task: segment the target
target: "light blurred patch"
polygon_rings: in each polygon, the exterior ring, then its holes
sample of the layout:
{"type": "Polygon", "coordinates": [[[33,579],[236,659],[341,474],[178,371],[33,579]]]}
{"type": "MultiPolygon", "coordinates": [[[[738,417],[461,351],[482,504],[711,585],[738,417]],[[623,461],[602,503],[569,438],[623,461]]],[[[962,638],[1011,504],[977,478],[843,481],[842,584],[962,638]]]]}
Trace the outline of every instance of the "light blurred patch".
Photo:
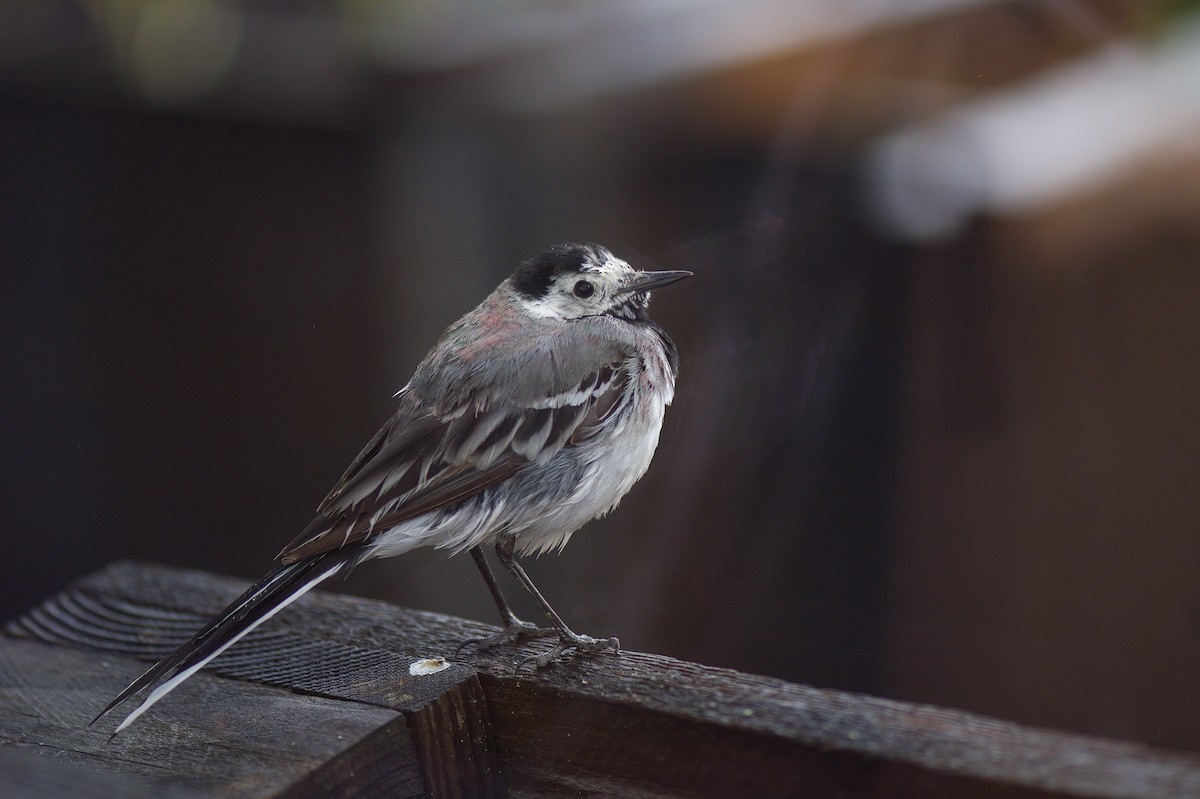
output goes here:
{"type": "Polygon", "coordinates": [[[148,101],[166,105],[176,105],[200,98],[219,88],[231,70],[243,30],[242,18],[238,11],[210,0],[159,0],[143,5],[133,30],[128,67],[132,82],[148,101]]]}

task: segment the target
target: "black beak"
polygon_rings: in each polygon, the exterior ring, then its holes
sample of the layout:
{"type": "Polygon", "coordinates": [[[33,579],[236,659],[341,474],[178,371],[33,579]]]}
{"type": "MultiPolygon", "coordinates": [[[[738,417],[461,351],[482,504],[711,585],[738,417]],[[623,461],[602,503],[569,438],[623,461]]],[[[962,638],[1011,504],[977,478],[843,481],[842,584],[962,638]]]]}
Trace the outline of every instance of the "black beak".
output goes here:
{"type": "Polygon", "coordinates": [[[631,284],[619,290],[616,294],[642,293],[666,286],[693,275],[691,271],[681,270],[670,271],[639,272],[631,284]]]}

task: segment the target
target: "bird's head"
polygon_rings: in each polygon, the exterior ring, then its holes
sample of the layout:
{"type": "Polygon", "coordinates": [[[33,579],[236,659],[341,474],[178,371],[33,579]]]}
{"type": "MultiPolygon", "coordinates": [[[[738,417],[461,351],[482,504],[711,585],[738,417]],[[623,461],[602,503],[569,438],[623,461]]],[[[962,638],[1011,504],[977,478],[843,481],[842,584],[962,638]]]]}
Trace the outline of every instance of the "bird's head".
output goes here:
{"type": "Polygon", "coordinates": [[[608,315],[630,321],[642,318],[649,303],[651,291],[690,276],[689,271],[638,271],[600,245],[567,243],[553,246],[520,265],[510,278],[511,286],[524,310],[537,317],[567,320],[591,316],[608,315]]]}

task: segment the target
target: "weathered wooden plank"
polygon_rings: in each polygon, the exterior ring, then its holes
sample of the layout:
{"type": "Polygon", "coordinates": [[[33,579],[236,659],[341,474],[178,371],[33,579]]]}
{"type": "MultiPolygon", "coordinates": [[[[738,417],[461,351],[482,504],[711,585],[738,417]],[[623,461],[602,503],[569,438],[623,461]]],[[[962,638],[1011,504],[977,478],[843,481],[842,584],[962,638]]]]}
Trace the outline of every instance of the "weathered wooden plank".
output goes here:
{"type": "Polygon", "coordinates": [[[477,677],[472,676],[441,693],[437,698],[405,714],[416,743],[425,783],[430,794],[441,799],[489,799],[508,795],[486,695],[477,677]]]}
{"type": "MultiPolygon", "coordinates": [[[[416,661],[452,653],[461,636],[481,636],[495,629],[434,614],[409,613],[384,604],[329,594],[309,595],[234,646],[213,663],[210,671],[237,679],[401,710],[415,710],[476,672],[471,662],[451,662],[448,669],[428,674],[412,674],[409,667],[416,661]]],[[[5,634],[76,646],[147,660],[155,660],[189,638],[199,626],[245,588],[245,582],[196,571],[119,563],[88,577],[6,625],[5,634]]]]}
{"type": "MultiPolygon", "coordinates": [[[[805,687],[771,679],[631,652],[514,675],[513,665],[528,649],[506,649],[482,656],[468,649],[448,670],[423,677],[410,676],[408,666],[419,657],[453,658],[457,644],[490,628],[435,614],[403,610],[378,602],[313,593],[216,662],[218,672],[399,710],[410,716],[477,673],[489,712],[457,723],[464,750],[449,757],[457,742],[438,752],[437,734],[425,736],[426,776],[430,763],[480,761],[488,771],[498,754],[510,795],[665,796],[791,795],[880,796],[913,793],[931,797],[1200,797],[1200,758],[1131,744],[1033,729],[957,711],[805,687]],[[495,743],[469,743],[471,729],[491,729],[495,743]]],[[[215,610],[242,588],[242,582],[160,567],[119,564],[89,578],[8,629],[9,634],[150,657],[187,635],[200,618],[215,610]]],[[[156,710],[162,719],[197,711],[182,706],[204,700],[187,694],[165,700],[156,710]]],[[[439,702],[462,705],[463,699],[446,696],[439,702]]],[[[465,790],[461,779],[445,791],[465,790]]]]}
{"type": "Polygon", "coordinates": [[[406,719],[397,718],[380,727],[276,795],[280,799],[357,799],[429,796],[417,758],[417,748],[406,719]]]}
{"type": "MultiPolygon", "coordinates": [[[[119,690],[144,669],[144,664],[124,658],[105,656],[30,640],[0,639],[0,746],[34,750],[54,758],[55,763],[110,774],[128,795],[254,797],[273,796],[293,782],[316,771],[380,727],[398,722],[403,736],[408,737],[404,718],[387,709],[298,694],[281,689],[200,674],[180,687],[180,700],[170,713],[147,713],[139,722],[138,734],[109,737],[111,728],[89,727],[96,699],[119,690]]],[[[421,773],[412,768],[392,784],[416,788],[398,796],[423,794],[421,773]]]]}
{"type": "MultiPolygon", "coordinates": [[[[503,796],[505,791],[483,693],[473,668],[458,663],[433,673],[412,673],[409,667],[420,658],[420,649],[410,655],[373,645],[367,640],[347,640],[336,631],[336,618],[317,635],[314,627],[296,628],[283,624],[260,631],[218,660],[214,673],[328,697],[372,704],[401,711],[408,725],[403,745],[412,751],[393,751],[390,760],[416,766],[432,797],[503,796]]],[[[192,572],[201,584],[196,592],[185,579],[171,584],[146,581],[167,592],[152,603],[140,599],[127,581],[117,578],[122,591],[96,591],[90,582],[62,592],[8,626],[10,634],[150,659],[160,656],[188,638],[205,618],[227,600],[225,585],[214,590],[208,577],[192,572]]],[[[394,768],[371,778],[363,770],[383,758],[377,746],[396,746],[395,731],[389,730],[340,757],[337,764],[309,775],[287,795],[329,795],[342,789],[343,774],[356,774],[355,791],[367,779],[383,797],[399,795],[383,780],[394,768]]],[[[228,591],[238,592],[234,582],[228,581],[228,591]]]]}
{"type": "Polygon", "coordinates": [[[793,739],[751,731],[726,724],[701,722],[676,714],[645,713],[625,701],[603,701],[543,687],[497,681],[490,691],[512,796],[546,798],[566,795],[594,797],[705,797],[750,796],[886,797],[890,796],[1022,798],[1064,796],[1060,792],[1038,790],[1026,781],[993,781],[945,768],[931,769],[907,762],[876,757],[850,747],[799,746],[793,739]]]}
{"type": "Polygon", "coordinates": [[[170,799],[200,799],[200,795],[184,790],[177,786],[156,786],[131,776],[102,771],[94,767],[64,761],[51,747],[8,745],[0,746],[0,792],[8,799],[42,799],[46,797],[70,797],[74,799],[170,799]]]}

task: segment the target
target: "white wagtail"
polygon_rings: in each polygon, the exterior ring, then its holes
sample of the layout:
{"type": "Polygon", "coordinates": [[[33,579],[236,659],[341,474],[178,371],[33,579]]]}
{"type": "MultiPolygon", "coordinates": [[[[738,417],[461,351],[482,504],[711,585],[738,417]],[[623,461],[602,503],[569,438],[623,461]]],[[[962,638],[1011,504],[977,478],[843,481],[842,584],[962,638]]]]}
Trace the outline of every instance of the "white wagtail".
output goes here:
{"type": "Polygon", "coordinates": [[[514,556],[562,548],[581,525],[612,510],[647,469],[657,445],[665,407],[672,401],[678,361],[674,342],[646,314],[651,291],[692,275],[686,271],[640,272],[598,245],[562,244],[525,262],[476,308],[450,326],[398,394],[399,409],[363,449],[318,508],[316,519],[277,556],[282,563],[252,586],[194,636],[135,680],[97,716],[97,720],[140,690],[156,686],[117,728],[117,732],[237,641],[318,584],[369,559],[395,556],[422,546],[472,554],[506,625],[500,633],[473,643],[486,647],[526,637],[557,635],[558,644],[534,659],[539,668],[568,650],[580,654],[620,646],[616,638],[598,640],[572,632],[531,581],[514,556]],[[480,547],[493,544],[500,561],[536,600],[553,627],[543,629],[518,619],[500,591],[480,547]]]}

